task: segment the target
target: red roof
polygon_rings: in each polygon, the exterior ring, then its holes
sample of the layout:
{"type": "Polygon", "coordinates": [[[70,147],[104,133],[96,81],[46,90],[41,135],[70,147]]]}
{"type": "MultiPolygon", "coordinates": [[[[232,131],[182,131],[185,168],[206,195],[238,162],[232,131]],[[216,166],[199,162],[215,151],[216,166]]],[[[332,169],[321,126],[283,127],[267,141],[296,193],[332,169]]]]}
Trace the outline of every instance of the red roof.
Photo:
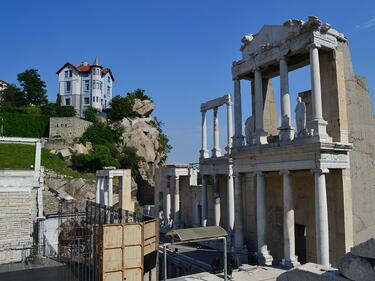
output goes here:
{"type": "MultiPolygon", "coordinates": [[[[89,64],[85,65],[81,64],[77,66],[75,66],[72,64],[67,62],[55,73],[58,74],[67,66],[69,66],[71,67],[77,71],[81,73],[86,73],[91,72],[91,69],[93,65],[89,64]]],[[[111,71],[109,68],[104,68],[106,67],[98,66],[101,68],[101,72],[103,76],[109,73],[113,81],[115,80],[111,71]]]]}

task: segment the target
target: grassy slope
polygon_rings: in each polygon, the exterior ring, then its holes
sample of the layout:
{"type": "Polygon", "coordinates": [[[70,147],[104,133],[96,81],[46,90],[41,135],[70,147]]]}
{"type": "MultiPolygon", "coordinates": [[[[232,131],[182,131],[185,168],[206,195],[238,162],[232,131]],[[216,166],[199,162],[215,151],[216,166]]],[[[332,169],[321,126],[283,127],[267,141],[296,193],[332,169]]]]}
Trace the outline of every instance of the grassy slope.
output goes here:
{"type": "MultiPolygon", "coordinates": [[[[17,144],[0,144],[0,169],[30,169],[34,162],[35,147],[31,145],[17,144]]],[[[47,149],[42,149],[42,166],[48,169],[53,170],[61,174],[69,176],[76,178],[82,177],[91,179],[94,177],[91,175],[83,175],[78,172],[71,169],[67,165],[63,160],[56,155],[51,154],[47,149]]]]}

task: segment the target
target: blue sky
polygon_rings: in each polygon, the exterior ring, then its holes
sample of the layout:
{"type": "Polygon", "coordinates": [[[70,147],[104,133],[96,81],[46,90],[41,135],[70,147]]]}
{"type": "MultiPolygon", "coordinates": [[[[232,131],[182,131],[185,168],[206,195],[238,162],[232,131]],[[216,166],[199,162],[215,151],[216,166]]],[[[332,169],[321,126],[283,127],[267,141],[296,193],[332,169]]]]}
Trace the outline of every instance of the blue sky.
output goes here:
{"type": "MultiPolygon", "coordinates": [[[[375,1],[269,1],[221,1],[217,0],[161,1],[92,1],[13,0],[1,2],[0,79],[15,83],[17,73],[29,68],[37,68],[47,84],[49,99],[54,102],[58,90],[56,70],[68,61],[77,64],[84,60],[92,62],[97,55],[102,65],[110,67],[115,77],[114,94],[124,94],[137,88],[143,88],[156,102],[155,115],[165,123],[164,128],[174,148],[168,162],[194,162],[198,160],[200,145],[200,103],[233,91],[231,76],[231,62],[240,58],[240,40],[244,34],[258,32],[264,24],[282,24],[286,19],[295,18],[306,20],[308,15],[315,15],[346,35],[349,40],[356,74],[368,77],[371,93],[375,91],[375,1]]],[[[293,95],[309,88],[308,68],[291,74],[291,91],[293,95]]],[[[243,85],[244,120],[249,114],[250,100],[248,87],[243,85]]],[[[225,111],[220,113],[221,131],[225,131],[225,111]]],[[[278,97],[278,86],[275,80],[275,96],[278,97]]],[[[223,147],[225,139],[223,134],[221,141],[223,147]]],[[[209,126],[209,138],[212,133],[209,126]]],[[[209,116],[208,123],[213,117],[209,116]]]]}

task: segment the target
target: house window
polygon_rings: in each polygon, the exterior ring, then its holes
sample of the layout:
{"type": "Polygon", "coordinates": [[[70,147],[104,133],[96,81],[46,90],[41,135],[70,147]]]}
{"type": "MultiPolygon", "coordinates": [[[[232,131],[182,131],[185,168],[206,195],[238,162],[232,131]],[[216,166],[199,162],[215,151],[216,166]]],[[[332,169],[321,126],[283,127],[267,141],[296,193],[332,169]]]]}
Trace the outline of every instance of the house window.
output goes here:
{"type": "Polygon", "coordinates": [[[107,95],[109,98],[110,94],[110,86],[107,86],[107,95]]]}
{"type": "Polygon", "coordinates": [[[90,81],[88,80],[84,80],[84,91],[89,91],[90,87],[90,81]]]}
{"type": "Polygon", "coordinates": [[[65,78],[71,78],[72,76],[72,70],[67,70],[63,73],[65,73],[65,78]]]}
{"type": "Polygon", "coordinates": [[[103,105],[103,99],[101,99],[101,105],[103,105]]]}
{"type": "Polygon", "coordinates": [[[65,100],[65,104],[66,106],[70,106],[71,105],[71,101],[70,98],[66,98],[65,100]]]}
{"type": "Polygon", "coordinates": [[[95,102],[95,97],[93,95],[92,100],[93,98],[93,102],[95,102]]]}
{"type": "Polygon", "coordinates": [[[67,81],[66,84],[66,92],[71,92],[71,81],[67,81]]]}
{"type": "Polygon", "coordinates": [[[107,100],[105,100],[105,109],[107,106],[107,100]]]}
{"type": "Polygon", "coordinates": [[[111,81],[110,76],[108,76],[108,83],[112,82],[111,81]]]}
{"type": "Polygon", "coordinates": [[[102,90],[102,82],[100,82],[100,90],[102,90]]]}
{"type": "Polygon", "coordinates": [[[97,96],[96,98],[96,102],[99,102],[99,98],[97,96]]]}
{"type": "Polygon", "coordinates": [[[90,99],[87,97],[85,97],[84,100],[84,104],[89,104],[90,99]]]}

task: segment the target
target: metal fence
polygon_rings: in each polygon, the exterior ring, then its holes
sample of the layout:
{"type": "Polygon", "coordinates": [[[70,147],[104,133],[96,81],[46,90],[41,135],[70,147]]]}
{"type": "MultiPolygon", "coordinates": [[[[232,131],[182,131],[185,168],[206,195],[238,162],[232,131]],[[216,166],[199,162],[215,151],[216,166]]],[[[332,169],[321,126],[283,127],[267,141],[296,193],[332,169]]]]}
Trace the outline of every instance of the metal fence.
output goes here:
{"type": "Polygon", "coordinates": [[[144,217],[133,212],[128,211],[113,207],[104,206],[87,200],[86,205],[79,204],[74,201],[70,202],[65,201],[60,203],[58,215],[59,222],[58,223],[58,249],[57,260],[62,263],[66,264],[63,280],[76,281],[102,281],[101,265],[102,241],[103,237],[102,226],[106,224],[116,224],[138,222],[144,221],[144,217]]]}

